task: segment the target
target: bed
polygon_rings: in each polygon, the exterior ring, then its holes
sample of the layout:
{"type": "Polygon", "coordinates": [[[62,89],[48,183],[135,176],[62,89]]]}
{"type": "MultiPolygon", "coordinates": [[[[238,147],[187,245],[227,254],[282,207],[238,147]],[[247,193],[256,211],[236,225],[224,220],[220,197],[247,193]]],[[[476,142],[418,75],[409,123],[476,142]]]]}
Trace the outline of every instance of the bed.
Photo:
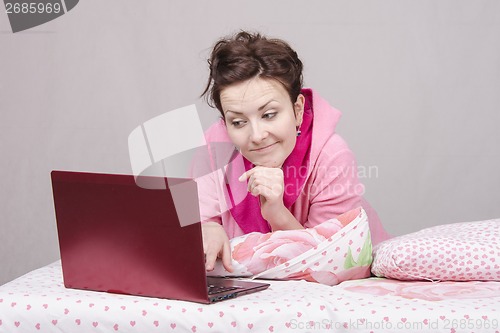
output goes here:
{"type": "Polygon", "coordinates": [[[354,209],[314,229],[280,233],[248,235],[232,240],[232,258],[241,258],[236,270],[254,277],[259,276],[271,284],[267,290],[209,305],[181,301],[68,289],[64,287],[61,261],[56,262],[31,272],[0,287],[0,332],[60,332],[64,333],[93,332],[441,332],[500,332],[500,219],[442,225],[387,240],[371,248],[367,219],[363,210],[354,209]],[[292,252],[298,247],[306,250],[298,255],[292,252]]]}
{"type": "Polygon", "coordinates": [[[490,281],[447,282],[405,281],[375,277],[346,281],[334,286],[304,281],[270,281],[271,285],[267,290],[214,304],[208,305],[179,301],[75,290],[64,288],[60,261],[56,262],[24,275],[0,287],[0,332],[207,332],[418,332],[500,332],[500,282],[490,281]]]}

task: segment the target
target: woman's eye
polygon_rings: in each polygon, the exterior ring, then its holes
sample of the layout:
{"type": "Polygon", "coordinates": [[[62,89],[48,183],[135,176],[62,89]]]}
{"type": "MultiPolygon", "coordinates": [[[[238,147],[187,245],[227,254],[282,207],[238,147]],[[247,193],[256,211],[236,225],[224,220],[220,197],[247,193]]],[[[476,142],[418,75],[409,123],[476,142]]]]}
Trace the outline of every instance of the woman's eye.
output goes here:
{"type": "Polygon", "coordinates": [[[271,113],[267,113],[263,115],[263,118],[268,119],[270,119],[276,116],[277,112],[269,112],[271,113]]]}
{"type": "Polygon", "coordinates": [[[233,121],[231,122],[232,126],[237,127],[241,127],[243,125],[244,121],[240,121],[236,120],[237,121],[233,121]]]}

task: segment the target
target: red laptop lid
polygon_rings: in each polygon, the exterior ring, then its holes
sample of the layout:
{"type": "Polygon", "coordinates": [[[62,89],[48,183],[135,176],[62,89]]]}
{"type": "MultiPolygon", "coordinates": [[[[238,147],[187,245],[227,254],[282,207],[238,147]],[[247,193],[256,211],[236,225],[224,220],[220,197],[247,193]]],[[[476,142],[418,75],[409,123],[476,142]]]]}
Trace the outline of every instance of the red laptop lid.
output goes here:
{"type": "MultiPolygon", "coordinates": [[[[133,176],[59,171],[51,172],[64,282],[66,287],[73,288],[203,302],[208,302],[206,279],[200,222],[181,227],[172,196],[172,192],[169,188],[158,190],[144,189],[136,185],[133,176]]],[[[188,194],[184,191],[182,201],[198,214],[198,199],[195,182],[190,179],[164,179],[166,184],[182,184],[184,188],[190,189],[188,194]]]]}

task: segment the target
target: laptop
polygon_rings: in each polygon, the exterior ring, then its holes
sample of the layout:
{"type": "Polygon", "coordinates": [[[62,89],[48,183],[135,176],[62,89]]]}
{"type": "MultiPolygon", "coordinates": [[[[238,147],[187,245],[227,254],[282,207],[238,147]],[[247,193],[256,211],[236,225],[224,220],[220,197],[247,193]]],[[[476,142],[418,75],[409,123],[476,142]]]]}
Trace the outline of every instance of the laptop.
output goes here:
{"type": "Polygon", "coordinates": [[[208,304],[263,290],[270,286],[266,283],[211,277],[206,276],[196,182],[190,179],[158,178],[166,185],[164,189],[152,190],[137,186],[133,175],[106,174],[62,171],[51,171],[51,177],[64,283],[65,287],[87,290],[190,301],[208,304]],[[182,188],[182,202],[192,216],[197,216],[197,221],[181,221],[176,206],[173,188],[182,188]]]}

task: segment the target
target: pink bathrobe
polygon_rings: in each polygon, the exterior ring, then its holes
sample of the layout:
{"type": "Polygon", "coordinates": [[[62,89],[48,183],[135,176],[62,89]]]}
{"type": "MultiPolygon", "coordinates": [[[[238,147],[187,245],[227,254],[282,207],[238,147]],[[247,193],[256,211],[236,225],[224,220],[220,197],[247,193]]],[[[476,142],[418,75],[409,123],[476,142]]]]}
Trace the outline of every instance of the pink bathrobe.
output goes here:
{"type": "MultiPolygon", "coordinates": [[[[357,173],[357,166],[354,155],[345,142],[334,130],[341,115],[340,111],[332,107],[314,91],[307,90],[312,97],[312,106],[313,116],[311,149],[307,169],[307,174],[304,185],[296,201],[290,208],[291,214],[306,228],[313,227],[323,222],[359,206],[363,207],[367,213],[371,233],[373,246],[389,237],[382,225],[376,213],[363,198],[364,187],[359,181],[357,173]]],[[[227,202],[227,193],[224,168],[197,179],[200,201],[201,222],[214,221],[220,223],[227,233],[229,238],[240,236],[244,233],[229,211],[230,206],[227,202]]],[[[216,142],[230,142],[225,125],[222,119],[207,129],[205,135],[207,143],[216,142]]],[[[242,163],[232,163],[232,167],[240,167],[241,174],[245,171],[242,163]]]]}

